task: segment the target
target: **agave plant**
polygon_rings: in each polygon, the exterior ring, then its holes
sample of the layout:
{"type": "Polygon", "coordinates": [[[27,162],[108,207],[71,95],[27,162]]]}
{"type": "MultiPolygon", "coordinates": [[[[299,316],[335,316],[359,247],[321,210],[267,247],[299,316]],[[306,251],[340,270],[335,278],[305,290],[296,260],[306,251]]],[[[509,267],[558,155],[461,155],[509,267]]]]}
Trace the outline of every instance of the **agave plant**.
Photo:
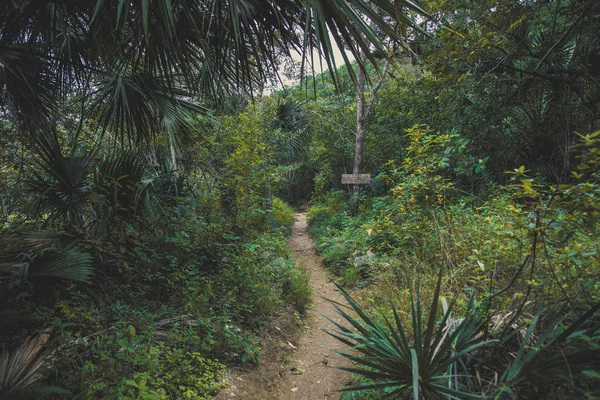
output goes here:
{"type": "Polygon", "coordinates": [[[356,363],[359,367],[336,367],[370,379],[375,383],[356,387],[345,388],[344,391],[360,391],[378,389],[384,390],[391,396],[411,392],[415,400],[420,398],[433,399],[451,398],[455,399],[482,398],[481,394],[468,392],[464,386],[461,372],[465,366],[464,361],[484,345],[491,342],[483,333],[487,324],[476,308],[474,294],[470,298],[463,319],[452,319],[451,314],[454,303],[442,306],[443,310],[440,314],[440,289],[442,277],[440,273],[427,319],[421,306],[421,297],[418,289],[415,297],[411,295],[411,330],[407,329],[402,322],[394,305],[392,305],[393,321],[384,317],[381,323],[372,318],[348,293],[338,287],[356,317],[345,311],[348,307],[330,301],[340,315],[349,323],[350,328],[331,320],[338,330],[326,330],[329,334],[349,346],[351,351],[347,353],[339,352],[342,356],[356,363]]]}

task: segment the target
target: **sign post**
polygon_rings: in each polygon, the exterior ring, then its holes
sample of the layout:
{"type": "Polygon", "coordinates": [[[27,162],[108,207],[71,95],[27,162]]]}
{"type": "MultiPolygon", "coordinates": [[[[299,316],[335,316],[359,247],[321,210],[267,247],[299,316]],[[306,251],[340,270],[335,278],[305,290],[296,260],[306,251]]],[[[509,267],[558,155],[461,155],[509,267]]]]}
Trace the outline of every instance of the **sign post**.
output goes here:
{"type": "Polygon", "coordinates": [[[342,184],[356,185],[359,184],[370,184],[371,178],[370,174],[342,174],[342,184]]]}
{"type": "Polygon", "coordinates": [[[358,212],[358,200],[356,196],[356,192],[357,186],[355,185],[361,185],[370,184],[371,180],[370,174],[342,174],[342,184],[349,185],[353,185],[353,189],[351,189],[351,203],[350,208],[351,210],[355,209],[355,211],[350,211],[354,214],[358,212]]]}

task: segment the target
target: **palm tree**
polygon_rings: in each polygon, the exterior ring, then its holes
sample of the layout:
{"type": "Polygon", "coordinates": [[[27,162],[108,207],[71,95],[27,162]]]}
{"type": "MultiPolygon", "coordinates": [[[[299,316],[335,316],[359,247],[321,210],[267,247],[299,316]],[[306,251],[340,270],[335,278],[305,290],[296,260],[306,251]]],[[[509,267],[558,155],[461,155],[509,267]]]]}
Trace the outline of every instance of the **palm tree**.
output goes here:
{"type": "Polygon", "coordinates": [[[2,2],[0,10],[0,105],[5,111],[3,116],[27,127],[27,137],[34,140],[37,130],[52,131],[57,118],[64,118],[66,104],[70,105],[72,119],[80,123],[69,136],[74,149],[85,121],[94,121],[102,139],[107,134],[113,141],[126,145],[151,141],[161,135],[171,147],[180,139],[179,134],[187,131],[186,117],[189,112],[199,112],[201,101],[218,98],[234,88],[250,89],[258,84],[274,66],[278,54],[289,54],[295,50],[309,55],[311,49],[318,49],[330,70],[334,71],[333,47],[347,48],[358,60],[359,52],[370,54],[369,45],[381,50],[383,46],[373,31],[378,30],[390,36],[395,35],[391,22],[411,23],[404,10],[421,11],[411,1],[365,0],[309,0],[304,2],[289,0],[74,0],[52,1],[13,0],[2,2]]]}
{"type": "Polygon", "coordinates": [[[106,231],[110,218],[98,218],[104,208],[90,206],[90,196],[95,189],[106,209],[119,209],[114,215],[130,221],[141,215],[157,214],[168,199],[177,179],[176,174],[154,174],[150,180],[140,158],[130,156],[132,148],[151,143],[160,145],[173,156],[176,150],[193,131],[190,115],[200,112],[228,94],[258,87],[276,66],[277,57],[297,51],[307,55],[317,48],[331,71],[335,70],[334,47],[346,48],[358,58],[359,53],[372,58],[369,48],[384,49],[374,31],[395,37],[394,25],[412,23],[405,15],[406,10],[421,11],[416,5],[406,0],[305,0],[11,0],[0,2],[0,122],[8,122],[34,156],[31,178],[26,180],[36,200],[36,214],[45,220],[44,228],[60,226],[73,234],[96,223],[96,233],[106,231]],[[111,156],[101,162],[102,154],[111,156]]]}

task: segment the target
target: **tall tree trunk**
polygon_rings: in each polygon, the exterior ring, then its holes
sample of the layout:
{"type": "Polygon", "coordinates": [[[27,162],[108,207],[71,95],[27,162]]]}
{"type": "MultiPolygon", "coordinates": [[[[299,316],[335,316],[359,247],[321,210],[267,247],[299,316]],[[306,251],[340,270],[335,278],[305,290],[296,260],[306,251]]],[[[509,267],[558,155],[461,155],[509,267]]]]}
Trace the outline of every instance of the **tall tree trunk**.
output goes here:
{"type": "MultiPolygon", "coordinates": [[[[359,174],[362,172],[363,164],[364,142],[366,133],[366,119],[365,96],[365,83],[366,73],[364,68],[364,64],[366,61],[366,56],[362,61],[362,65],[358,62],[357,73],[357,121],[356,140],[353,169],[353,174],[359,174]]],[[[358,185],[352,185],[351,189],[350,208],[351,215],[356,215],[358,210],[358,185]]]]}

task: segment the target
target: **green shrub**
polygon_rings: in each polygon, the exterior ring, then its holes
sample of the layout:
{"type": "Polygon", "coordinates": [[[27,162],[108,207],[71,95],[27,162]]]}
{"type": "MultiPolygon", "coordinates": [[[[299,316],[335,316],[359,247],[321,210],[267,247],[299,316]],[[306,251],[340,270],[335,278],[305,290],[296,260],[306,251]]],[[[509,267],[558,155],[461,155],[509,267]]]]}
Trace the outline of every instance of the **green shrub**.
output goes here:
{"type": "Polygon", "coordinates": [[[304,265],[294,265],[290,268],[288,280],[284,291],[287,300],[300,314],[304,314],[311,303],[314,292],[310,282],[311,276],[310,269],[304,265]]]}
{"type": "Polygon", "coordinates": [[[294,222],[295,218],[295,214],[294,209],[280,199],[275,196],[272,201],[272,214],[274,226],[277,229],[283,229],[286,233],[290,233],[291,226],[294,222]]]}
{"type": "Polygon", "coordinates": [[[217,391],[226,385],[222,381],[222,377],[225,371],[225,366],[215,360],[204,358],[199,352],[187,352],[181,349],[172,349],[164,348],[158,371],[149,371],[152,377],[158,375],[159,377],[152,380],[151,383],[154,387],[163,388],[168,393],[170,398],[195,399],[199,400],[212,398],[217,391]]]}
{"type": "MultiPolygon", "coordinates": [[[[225,366],[213,360],[203,358],[200,353],[169,349],[159,344],[157,354],[160,358],[157,364],[143,372],[135,372],[133,378],[123,378],[116,390],[116,398],[123,399],[143,399],[147,400],[178,399],[196,399],[201,400],[213,398],[214,394],[227,384],[222,382],[222,377],[225,371],[225,366]]],[[[114,393],[106,396],[113,397],[114,393]]]]}
{"type": "MultiPolygon", "coordinates": [[[[81,384],[80,391],[88,398],[163,399],[167,398],[204,399],[223,387],[222,376],[226,367],[217,361],[205,357],[193,348],[198,347],[201,343],[198,337],[193,335],[182,340],[175,330],[172,335],[168,335],[166,342],[154,344],[157,336],[155,330],[138,332],[133,325],[127,324],[101,333],[87,342],[83,342],[87,351],[86,360],[78,375],[81,384]]],[[[69,386],[74,376],[64,375],[61,384],[69,386]]],[[[61,359],[61,364],[69,359],[61,359]]]]}
{"type": "Polygon", "coordinates": [[[307,219],[312,228],[323,228],[327,227],[331,229],[338,229],[342,227],[344,217],[347,213],[348,205],[347,196],[344,191],[332,191],[326,195],[324,199],[318,199],[320,201],[310,207],[307,214],[307,219]]]}

